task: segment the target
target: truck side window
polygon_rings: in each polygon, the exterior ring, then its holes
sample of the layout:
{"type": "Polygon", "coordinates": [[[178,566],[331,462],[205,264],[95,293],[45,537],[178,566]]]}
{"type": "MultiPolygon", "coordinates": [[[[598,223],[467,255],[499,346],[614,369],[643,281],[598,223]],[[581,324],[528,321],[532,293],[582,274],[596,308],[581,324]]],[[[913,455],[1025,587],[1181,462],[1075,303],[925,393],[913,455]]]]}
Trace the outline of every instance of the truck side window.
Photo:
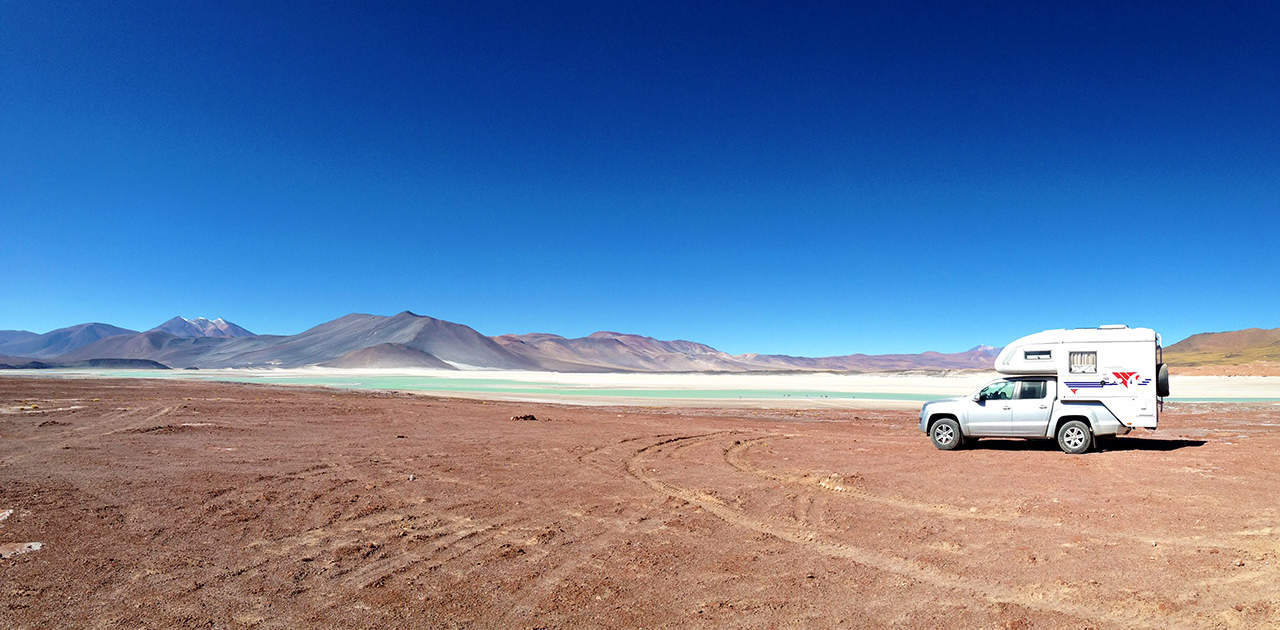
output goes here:
{"type": "Polygon", "coordinates": [[[1047,382],[1036,380],[1034,381],[1022,381],[1017,396],[1018,399],[1040,399],[1045,397],[1047,392],[1047,382]]]}
{"type": "Polygon", "coordinates": [[[1097,374],[1097,351],[1069,352],[1069,372],[1072,374],[1097,374]]]}
{"type": "Polygon", "coordinates": [[[1002,381],[988,385],[982,390],[979,396],[980,400],[1007,400],[1012,399],[1015,383],[1011,381],[1002,381]]]}

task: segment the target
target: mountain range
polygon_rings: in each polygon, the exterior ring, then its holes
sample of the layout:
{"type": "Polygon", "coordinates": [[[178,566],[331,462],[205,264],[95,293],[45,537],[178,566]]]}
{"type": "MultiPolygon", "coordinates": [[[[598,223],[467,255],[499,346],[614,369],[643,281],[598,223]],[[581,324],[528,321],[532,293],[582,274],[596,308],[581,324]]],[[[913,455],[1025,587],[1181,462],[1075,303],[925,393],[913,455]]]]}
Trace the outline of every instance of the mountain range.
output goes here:
{"type": "Polygon", "coordinates": [[[256,335],[226,320],[176,317],[144,332],[95,323],[55,330],[42,335],[25,331],[0,331],[0,365],[18,365],[38,359],[44,366],[77,365],[106,359],[152,361],[174,368],[295,367],[318,365],[337,367],[428,367],[442,369],[510,369],[587,372],[881,371],[904,370],[989,369],[1000,349],[982,345],[965,352],[880,355],[857,354],[816,358],[761,354],[731,355],[704,344],[681,340],[664,341],[640,335],[601,331],[579,339],[544,333],[486,336],[465,325],[404,311],[392,316],[351,314],[319,325],[295,335],[256,335]]]}
{"type": "MultiPolygon", "coordinates": [[[[571,372],[699,372],[822,371],[861,372],[923,370],[990,369],[1000,348],[980,345],[965,352],[807,357],[770,354],[730,354],[701,343],[605,331],[574,339],[547,333],[486,336],[465,325],[404,311],[395,315],[349,314],[294,335],[259,335],[224,319],[175,317],[143,333],[102,323],[85,323],[40,334],[14,330],[0,330],[0,367],[90,366],[204,368],[329,366],[355,368],[514,369],[571,372]]],[[[1280,329],[1255,329],[1197,334],[1164,349],[1166,361],[1176,367],[1280,363],[1280,329]]]]}

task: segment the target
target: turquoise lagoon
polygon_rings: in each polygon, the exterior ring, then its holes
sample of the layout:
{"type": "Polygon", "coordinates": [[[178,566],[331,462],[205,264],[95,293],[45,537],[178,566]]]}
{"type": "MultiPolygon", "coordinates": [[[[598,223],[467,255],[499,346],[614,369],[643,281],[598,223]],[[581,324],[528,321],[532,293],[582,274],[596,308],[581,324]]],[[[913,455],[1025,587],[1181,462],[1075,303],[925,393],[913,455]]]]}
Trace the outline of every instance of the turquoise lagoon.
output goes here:
{"type": "MultiPolygon", "coordinates": [[[[816,403],[827,399],[834,406],[843,401],[897,401],[901,403],[916,403],[964,393],[972,388],[972,379],[959,380],[937,377],[938,384],[924,387],[923,392],[881,391],[864,387],[839,387],[839,377],[833,375],[825,386],[814,386],[812,378],[801,386],[790,386],[786,376],[763,379],[767,386],[751,387],[718,387],[707,382],[716,380],[719,376],[696,375],[689,386],[672,387],[671,382],[681,380],[681,375],[661,375],[658,386],[647,386],[643,383],[655,375],[608,375],[603,382],[583,382],[582,375],[539,374],[532,377],[526,372],[523,378],[505,378],[501,372],[469,372],[459,375],[442,372],[412,374],[380,371],[304,369],[292,370],[163,370],[53,369],[49,370],[16,370],[0,373],[18,376],[50,376],[70,378],[139,378],[196,380],[327,387],[344,389],[405,391],[474,397],[514,398],[528,400],[568,401],[603,404],[629,399],[644,401],[810,401],[816,403]],[[636,385],[626,383],[630,376],[635,376],[636,385]]],[[[1280,402],[1280,397],[1169,397],[1169,402],[1280,402]]],[[[723,375],[726,383],[740,385],[743,380],[753,380],[750,375],[723,375]]],[[[796,375],[795,384],[799,385],[806,375],[796,375]]]]}

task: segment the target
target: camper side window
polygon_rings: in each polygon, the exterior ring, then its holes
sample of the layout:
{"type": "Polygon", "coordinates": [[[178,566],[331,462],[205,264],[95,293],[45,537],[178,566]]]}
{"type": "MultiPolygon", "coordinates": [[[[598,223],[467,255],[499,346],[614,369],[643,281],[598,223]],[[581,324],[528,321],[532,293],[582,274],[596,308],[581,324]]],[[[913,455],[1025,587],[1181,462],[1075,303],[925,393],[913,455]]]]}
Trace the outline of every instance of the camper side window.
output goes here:
{"type": "Polygon", "coordinates": [[[1024,352],[1024,360],[1047,360],[1051,359],[1051,351],[1047,350],[1028,350],[1024,352]]]}
{"type": "Polygon", "coordinates": [[[1086,352],[1069,352],[1069,370],[1071,374],[1092,374],[1097,373],[1097,355],[1096,351],[1090,351],[1086,352]]]}

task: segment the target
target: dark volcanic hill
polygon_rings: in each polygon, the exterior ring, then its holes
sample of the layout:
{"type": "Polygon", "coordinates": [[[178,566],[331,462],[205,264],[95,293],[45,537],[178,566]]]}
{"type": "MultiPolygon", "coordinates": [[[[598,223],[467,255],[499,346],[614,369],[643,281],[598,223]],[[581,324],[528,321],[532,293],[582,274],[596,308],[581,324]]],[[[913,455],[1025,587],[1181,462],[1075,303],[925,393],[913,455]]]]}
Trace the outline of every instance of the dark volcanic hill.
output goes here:
{"type": "MultiPolygon", "coordinates": [[[[137,334],[135,331],[101,323],[87,323],[55,330],[37,335],[33,333],[18,336],[7,342],[0,342],[0,354],[36,358],[56,357],[112,336],[137,334]]],[[[22,333],[26,331],[5,331],[22,333]]]]}
{"type": "Polygon", "coordinates": [[[12,369],[39,368],[46,367],[44,363],[35,360],[28,357],[17,357],[4,355],[0,355],[0,369],[12,369]]]}

